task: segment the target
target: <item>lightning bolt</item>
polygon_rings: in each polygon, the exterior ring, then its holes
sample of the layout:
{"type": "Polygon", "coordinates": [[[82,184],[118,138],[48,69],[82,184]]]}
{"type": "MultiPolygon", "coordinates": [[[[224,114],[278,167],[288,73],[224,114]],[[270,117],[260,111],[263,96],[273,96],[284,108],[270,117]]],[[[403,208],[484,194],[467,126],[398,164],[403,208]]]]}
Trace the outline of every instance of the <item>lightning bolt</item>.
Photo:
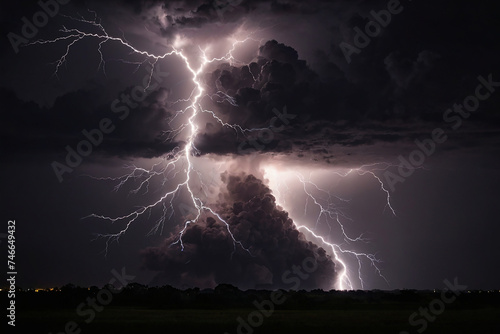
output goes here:
{"type": "MultiPolygon", "coordinates": [[[[233,54],[239,45],[249,40],[255,40],[250,33],[244,40],[233,40],[230,48],[224,56],[217,58],[208,58],[206,49],[199,48],[199,65],[195,67],[182,49],[173,45],[168,46],[169,51],[162,54],[157,54],[135,48],[124,36],[118,37],[109,35],[94,11],[88,11],[95,15],[93,19],[86,19],[82,16],[77,17],[65,16],[70,20],[85,24],[96,31],[90,32],[75,28],[67,28],[63,26],[60,30],[61,36],[52,39],[35,41],[26,45],[31,47],[60,43],[65,43],[64,53],[53,63],[55,67],[53,75],[58,78],[61,67],[65,65],[73,47],[81,41],[90,39],[98,42],[97,49],[100,59],[97,71],[101,70],[106,76],[106,60],[103,49],[107,44],[114,43],[128,51],[130,55],[138,56],[141,60],[116,59],[124,63],[136,65],[136,70],[146,63],[151,65],[148,82],[144,89],[149,90],[157,62],[168,57],[177,57],[182,60],[190,74],[194,88],[188,98],[175,101],[173,105],[188,103],[186,108],[176,111],[169,121],[171,129],[164,132],[166,142],[170,141],[181,134],[188,133],[184,146],[175,148],[149,169],[133,165],[124,166],[130,171],[122,176],[101,178],[91,177],[96,179],[117,182],[113,191],[118,191],[128,184],[134,182],[139,184],[129,192],[133,195],[147,193],[153,180],[160,178],[163,187],[180,177],[174,188],[165,192],[156,200],[122,216],[115,217],[93,214],[83,218],[95,218],[115,224],[120,223],[123,227],[117,233],[98,234],[96,239],[104,238],[106,255],[110,244],[118,241],[138,219],[151,213],[156,207],[162,212],[149,233],[162,233],[165,224],[174,214],[174,203],[182,191],[186,191],[193,211],[186,218],[176,240],[171,246],[177,245],[184,251],[183,236],[190,224],[196,223],[205,215],[211,215],[225,226],[234,247],[232,256],[238,247],[252,256],[251,246],[246,246],[236,238],[226,220],[211,207],[195,190],[193,184],[195,180],[201,183],[202,193],[206,186],[199,171],[194,167],[194,159],[201,153],[195,145],[195,139],[199,131],[196,121],[199,115],[203,113],[210,115],[220,126],[231,129],[244,136],[250,132],[259,131],[270,128],[245,128],[237,124],[230,124],[226,122],[213,111],[204,109],[201,102],[203,98],[208,98],[217,103],[228,103],[237,107],[236,100],[226,92],[220,91],[211,95],[205,92],[200,76],[209,64],[223,61],[232,64],[242,64],[233,54]],[[174,121],[181,116],[188,118],[179,125],[174,125],[174,121]]],[[[308,200],[319,208],[316,226],[325,218],[331,229],[330,222],[335,222],[341,229],[345,242],[366,241],[362,236],[352,237],[347,234],[342,221],[348,218],[340,205],[349,202],[331,194],[300,174],[295,174],[302,186],[308,200]],[[314,193],[326,195],[327,200],[325,205],[314,193]]],[[[381,277],[383,276],[377,265],[379,261],[374,255],[350,250],[340,244],[331,243],[307,226],[295,223],[297,229],[303,230],[330,247],[337,263],[342,267],[337,285],[341,289],[353,289],[354,285],[349,273],[348,267],[342,256],[347,255],[354,256],[358,262],[358,279],[364,287],[361,270],[363,258],[369,260],[381,277]]],[[[391,167],[391,164],[373,164],[336,174],[343,177],[355,172],[360,176],[369,174],[380,183],[380,187],[387,197],[387,208],[395,215],[389,192],[375,172],[391,167]]]]}
{"type": "Polygon", "coordinates": [[[395,217],[396,213],[391,203],[391,197],[390,193],[385,186],[385,185],[381,179],[376,173],[378,171],[385,171],[391,168],[398,167],[398,165],[393,164],[386,162],[382,162],[380,163],[376,163],[364,165],[358,168],[348,170],[344,177],[354,172],[361,176],[368,174],[372,176],[379,184],[381,189],[386,195],[386,202],[387,200],[386,208],[388,208],[395,217]]]}
{"type": "MultiPolygon", "coordinates": [[[[345,206],[349,201],[333,194],[319,186],[309,178],[298,172],[292,172],[293,176],[299,183],[305,196],[304,217],[308,217],[308,210],[311,205],[318,210],[314,229],[299,223],[297,217],[292,217],[296,228],[307,233],[330,249],[336,262],[341,268],[335,287],[340,290],[351,290],[355,288],[355,282],[351,277],[346,260],[346,256],[354,257],[357,262],[357,277],[362,290],[366,286],[362,275],[363,259],[367,260],[381,278],[388,283],[379,266],[380,260],[373,254],[355,251],[342,244],[329,242],[325,237],[315,232],[321,222],[325,222],[331,231],[335,222],[346,244],[369,241],[361,235],[354,237],[347,233],[344,221],[353,222],[344,211],[345,206]]],[[[386,196],[387,201],[386,206],[395,217],[396,215],[391,202],[390,194],[377,173],[398,166],[385,162],[381,162],[344,170],[336,170],[331,173],[342,178],[355,173],[360,176],[368,175],[374,178],[380,185],[380,189],[386,196]]],[[[278,172],[274,167],[264,167],[264,171],[270,180],[282,180],[272,182],[270,186],[277,199],[277,203],[288,212],[284,192],[280,189],[285,188],[285,192],[290,192],[291,186],[286,177],[286,172],[278,172]]]]}
{"type": "MultiPolygon", "coordinates": [[[[179,244],[183,251],[184,246],[182,237],[189,225],[198,221],[204,213],[208,213],[215,217],[226,226],[227,231],[233,242],[235,252],[237,245],[251,255],[250,249],[237,240],[232,232],[228,223],[212,208],[201,199],[192,188],[191,181],[197,177],[202,184],[201,175],[194,168],[193,157],[201,155],[194,142],[199,129],[195,120],[200,113],[208,113],[222,126],[231,128],[236,131],[242,133],[257,130],[255,129],[246,129],[236,124],[230,124],[225,122],[212,111],[204,110],[199,103],[205,92],[199,77],[208,64],[221,61],[235,63],[239,61],[232,55],[238,45],[250,39],[256,40],[249,36],[243,40],[234,40],[230,50],[222,57],[209,59],[205,50],[200,49],[201,54],[199,67],[195,68],[181,49],[171,46],[171,51],[157,55],[144,50],[140,50],[135,47],[123,37],[117,37],[109,35],[94,11],[88,11],[94,14],[94,18],[89,20],[80,15],[80,17],[64,16],[70,20],[89,25],[97,32],[87,32],[80,29],[63,27],[59,30],[62,36],[47,40],[38,40],[28,44],[28,46],[51,44],[62,42],[66,43],[65,51],[60,58],[55,61],[55,69],[53,75],[58,77],[61,67],[65,64],[72,49],[77,43],[85,39],[94,39],[98,41],[97,51],[100,57],[99,69],[105,73],[106,63],[102,48],[109,43],[116,43],[129,50],[130,54],[143,57],[143,61],[130,61],[123,59],[117,59],[123,62],[140,66],[147,62],[152,65],[149,75],[149,80],[144,90],[149,89],[153,76],[155,64],[160,60],[172,56],[176,56],[183,60],[187,70],[192,74],[191,79],[195,87],[188,99],[175,102],[190,102],[185,109],[177,111],[174,117],[170,121],[170,125],[180,115],[188,115],[187,121],[178,127],[166,132],[167,140],[171,140],[181,133],[187,131],[187,140],[184,148],[175,148],[160,162],[147,169],[135,166],[124,166],[132,171],[127,174],[114,178],[96,178],[102,180],[109,180],[119,182],[113,190],[118,191],[127,183],[133,181],[139,181],[137,188],[131,190],[131,194],[149,191],[149,185],[153,178],[158,177],[163,178],[162,185],[175,178],[183,168],[183,179],[171,190],[165,193],[158,199],[149,205],[143,206],[123,216],[114,217],[92,214],[84,218],[97,218],[113,223],[124,222],[124,227],[119,232],[110,234],[98,234],[96,238],[106,238],[105,254],[107,254],[110,243],[119,241],[120,237],[125,234],[135,221],[155,208],[162,206],[162,214],[150,232],[162,231],[165,221],[172,217],[174,210],[174,201],[182,189],[187,190],[191,204],[194,208],[194,217],[185,221],[184,226],[179,233],[179,238],[172,245],[179,244]]],[[[224,92],[218,92],[216,95],[235,106],[235,99],[224,92]]]]}

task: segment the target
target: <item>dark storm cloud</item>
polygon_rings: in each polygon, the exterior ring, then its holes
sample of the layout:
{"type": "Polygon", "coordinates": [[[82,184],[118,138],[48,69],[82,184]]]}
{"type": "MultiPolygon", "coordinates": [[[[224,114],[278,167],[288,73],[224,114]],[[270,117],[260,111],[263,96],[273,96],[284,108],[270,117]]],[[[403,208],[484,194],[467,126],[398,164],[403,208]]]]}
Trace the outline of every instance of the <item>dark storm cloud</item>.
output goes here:
{"type": "MultiPolygon", "coordinates": [[[[3,158],[9,157],[24,158],[35,155],[44,156],[48,159],[53,159],[55,155],[63,156],[67,153],[65,149],[68,145],[74,149],[79,142],[88,139],[82,134],[84,130],[91,131],[98,128],[102,119],[107,118],[111,120],[114,130],[109,134],[104,134],[103,142],[94,149],[104,155],[128,157],[132,156],[147,157],[154,157],[159,156],[181,144],[176,142],[165,142],[162,134],[166,126],[166,121],[171,115],[167,109],[166,100],[169,93],[168,89],[162,88],[150,94],[124,117],[124,113],[114,113],[110,104],[102,104],[94,100],[96,92],[90,91],[80,91],[67,94],[57,99],[52,107],[48,109],[39,106],[31,102],[22,102],[11,92],[4,90],[0,90],[0,97],[5,105],[14,112],[5,113],[2,124],[2,144],[3,158]]],[[[132,87],[123,90],[123,94],[129,94],[132,87]]]]}
{"type": "MultiPolygon", "coordinates": [[[[348,64],[339,46],[342,41],[352,43],[355,27],[363,27],[371,19],[370,11],[384,9],[388,2],[348,1],[144,1],[117,1],[103,3],[89,3],[104,9],[105,17],[120,26],[122,17],[113,17],[113,8],[127,8],[138,21],[136,31],[142,31],[144,23],[156,25],[158,36],[166,37],[166,44],[177,32],[194,42],[205,39],[209,41],[227,36],[244,21],[249,29],[267,27],[270,35],[277,34],[292,42],[264,41],[254,61],[245,67],[223,64],[209,70],[202,79],[207,92],[214,94],[221,91],[235,98],[236,104],[203,98],[203,106],[213,111],[225,121],[247,128],[270,128],[272,133],[253,132],[238,136],[233,129],[223,128],[209,117],[201,118],[202,125],[195,143],[203,154],[247,154],[261,152],[293,154],[333,163],[350,159],[367,151],[380,151],[380,155],[398,155],[402,148],[411,147],[413,139],[425,136],[436,127],[443,126],[442,113],[474,91],[477,76],[493,73],[496,80],[500,80],[497,43],[493,43],[498,31],[491,1],[470,7],[462,2],[426,3],[403,3],[404,10],[377,36],[348,64]],[[290,29],[299,16],[307,18],[298,30],[307,31],[326,43],[326,48],[311,50],[304,46],[306,37],[281,30],[283,25],[290,29]],[[296,115],[285,125],[274,110],[282,114],[286,106],[289,115],[296,115]],[[271,29],[269,22],[280,23],[271,29]]],[[[21,110],[15,113],[6,113],[2,136],[6,152],[58,152],[81,139],[81,130],[95,127],[98,121],[110,113],[109,102],[97,98],[106,88],[101,86],[97,89],[81,89],[66,93],[46,109],[15,98],[24,94],[4,89],[2,98],[6,110],[21,110]]],[[[152,94],[97,150],[105,154],[127,156],[158,156],[183,142],[165,142],[161,134],[169,129],[166,119],[176,111],[167,95],[158,102],[152,94]]],[[[496,94],[481,106],[481,110],[468,120],[459,139],[468,143],[481,142],[482,134],[488,139],[498,126],[500,117],[497,108],[492,107],[499,98],[496,94]]],[[[75,1],[73,5],[84,8],[83,2],[75,1]]]]}
{"type": "Polygon", "coordinates": [[[327,290],[332,288],[336,276],[334,263],[325,250],[310,242],[295,228],[287,213],[277,206],[271,191],[263,182],[252,175],[243,174],[235,175],[225,173],[221,176],[225,186],[220,195],[218,212],[227,221],[235,238],[251,251],[251,255],[236,244],[236,250],[225,225],[212,216],[189,225],[183,236],[184,251],[181,251],[180,244],[172,245],[178,238],[178,234],[173,235],[165,240],[162,246],[147,249],[142,253],[145,268],[160,272],[155,284],[168,284],[184,287],[190,286],[213,287],[221,283],[229,283],[244,288],[264,287],[289,289],[294,287],[286,273],[295,266],[301,267],[305,259],[313,259],[318,266],[299,284],[302,289],[321,288],[327,290]]]}
{"type": "MultiPolygon", "coordinates": [[[[276,41],[269,41],[260,47],[258,58],[248,66],[234,67],[225,64],[213,72],[205,75],[205,83],[210,94],[216,94],[219,90],[236,98],[236,106],[222,100],[214,106],[218,114],[231,124],[237,124],[245,128],[269,128],[269,130],[252,132],[246,137],[239,136],[230,128],[224,128],[209,120],[206,127],[207,131],[197,136],[197,146],[203,153],[234,154],[250,154],[256,151],[308,155],[316,159],[322,160],[327,156],[340,153],[335,145],[342,147],[372,146],[381,143],[405,142],[429,131],[430,126],[421,120],[415,121],[409,126],[407,122],[411,115],[397,114],[388,110],[368,112],[372,106],[364,89],[350,82],[343,75],[326,82],[306,64],[305,60],[300,60],[297,51],[290,47],[276,41]],[[273,139],[268,139],[270,132],[273,139]],[[325,155],[317,154],[324,151],[325,155]]],[[[422,80],[436,56],[429,52],[422,52],[415,62],[400,58],[396,55],[389,55],[386,60],[387,71],[390,78],[380,94],[385,94],[396,103],[405,95],[405,89],[412,83],[422,80]]]]}
{"type": "MultiPolygon", "coordinates": [[[[340,15],[350,15],[361,8],[367,9],[376,4],[376,1],[340,1],[318,0],[312,1],[290,0],[285,1],[251,0],[194,0],[172,1],[165,0],[151,1],[115,0],[114,3],[125,5],[132,9],[136,14],[141,15],[144,20],[151,20],[155,22],[163,37],[172,38],[177,34],[189,37],[199,41],[206,41],[229,35],[241,23],[246,22],[251,29],[262,28],[261,22],[275,22],[276,17],[283,18],[299,15],[309,17],[325,12],[330,19],[336,18],[340,15]],[[151,8],[156,8],[155,14],[151,17],[151,8]]],[[[310,29],[317,29],[310,25],[310,29]]]]}
{"type": "MultiPolygon", "coordinates": [[[[493,73],[500,79],[500,68],[493,58],[498,56],[498,47],[490,42],[498,28],[493,25],[493,3],[487,3],[472,9],[463,2],[447,2],[442,8],[452,8],[454,15],[443,13],[440,4],[423,3],[419,5],[404,3],[405,9],[380,35],[373,38],[368,46],[353,56],[353,62],[348,65],[339,45],[343,40],[352,43],[355,27],[363,27],[372,19],[369,10],[381,10],[386,3],[359,3],[355,14],[344,5],[344,19],[339,22],[332,20],[330,28],[334,33],[330,51],[318,50],[315,59],[309,58],[307,63],[298,60],[296,49],[274,42],[268,42],[259,52],[260,58],[254,65],[257,81],[250,87],[243,87],[237,67],[221,73],[218,81],[227,83],[216,88],[240,96],[244,93],[252,92],[252,101],[240,98],[238,107],[220,106],[229,121],[245,115],[244,124],[249,125],[253,122],[265,127],[276,116],[272,111],[274,107],[280,110],[286,105],[290,114],[297,115],[283,131],[273,133],[272,140],[265,142],[255,133],[243,141],[254,143],[236,152],[242,154],[255,152],[296,153],[318,160],[333,161],[324,157],[338,156],[342,160],[354,154],[378,150],[381,156],[393,157],[413,145],[414,139],[425,138],[437,127],[449,127],[443,120],[444,111],[474,92],[478,76],[493,73]],[[466,43],[459,42],[456,37],[461,35],[466,43]],[[310,152],[326,152],[317,156],[310,152]],[[418,20],[425,16],[425,22],[418,20]],[[471,47],[462,48],[465,44],[471,47]]],[[[482,105],[479,112],[469,119],[448,149],[459,148],[469,141],[492,147],[491,137],[500,124],[500,115],[494,106],[500,97],[495,96],[482,105]]],[[[216,142],[218,134],[212,132],[199,136],[200,144],[206,152],[227,153],[233,151],[237,145],[216,146],[212,151],[209,145],[216,142]]],[[[229,131],[221,130],[221,136],[226,144],[229,131]]]]}

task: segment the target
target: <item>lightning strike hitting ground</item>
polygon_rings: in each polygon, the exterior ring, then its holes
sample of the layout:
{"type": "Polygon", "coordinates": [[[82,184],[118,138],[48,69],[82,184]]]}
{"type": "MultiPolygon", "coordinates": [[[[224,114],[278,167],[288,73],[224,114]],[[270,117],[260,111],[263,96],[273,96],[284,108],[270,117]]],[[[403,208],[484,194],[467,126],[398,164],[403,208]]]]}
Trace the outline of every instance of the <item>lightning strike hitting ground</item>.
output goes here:
{"type": "MultiPolygon", "coordinates": [[[[383,275],[378,265],[381,261],[373,254],[352,250],[341,244],[327,241],[324,236],[318,235],[315,231],[321,222],[325,222],[332,232],[332,223],[336,224],[346,244],[361,242],[366,242],[369,240],[360,235],[356,237],[349,236],[342,220],[352,221],[344,211],[344,205],[350,201],[334,195],[329,191],[323,189],[314,182],[305,178],[303,174],[296,172],[290,172],[299,182],[305,195],[304,217],[308,216],[309,202],[316,208],[318,212],[314,229],[302,224],[296,222],[300,220],[293,216],[293,220],[297,229],[307,232],[313,237],[331,249],[333,255],[336,262],[341,268],[335,288],[341,290],[350,290],[355,289],[355,284],[350,275],[349,269],[344,256],[351,256],[355,258],[358,264],[357,269],[357,277],[360,283],[361,289],[364,289],[365,283],[362,274],[362,259],[366,259],[373,266],[376,273],[388,283],[387,279],[383,275]]],[[[342,178],[356,172],[359,176],[370,175],[380,183],[380,188],[387,196],[387,206],[395,217],[395,212],[390,201],[390,195],[383,183],[376,174],[377,171],[383,171],[395,166],[386,162],[366,165],[356,169],[348,169],[344,171],[336,171],[330,172],[342,178]]],[[[273,182],[271,188],[281,206],[287,211],[285,196],[280,188],[285,188],[287,193],[290,191],[292,181],[288,182],[282,171],[279,178],[278,173],[274,168],[265,168],[265,172],[269,179],[278,180],[282,180],[273,182]]]]}
{"type": "MultiPolygon", "coordinates": [[[[208,64],[223,61],[233,63],[239,63],[233,55],[238,45],[252,38],[248,37],[241,41],[234,41],[229,51],[222,57],[209,59],[205,51],[200,46],[199,66],[195,68],[182,49],[175,46],[177,42],[169,46],[171,50],[163,54],[154,54],[144,50],[139,50],[123,37],[111,36],[102,25],[95,12],[92,21],[81,17],[66,17],[72,20],[88,26],[96,32],[87,32],[79,29],[62,27],[60,31],[62,36],[49,40],[38,40],[29,44],[31,46],[61,43],[66,43],[65,52],[55,63],[54,76],[58,76],[62,65],[66,63],[72,48],[80,41],[89,39],[98,41],[97,50],[100,60],[97,70],[102,70],[106,75],[106,63],[103,48],[106,44],[115,43],[121,46],[135,56],[143,57],[142,61],[119,60],[125,63],[134,64],[138,68],[146,63],[152,64],[149,79],[144,91],[149,90],[156,62],[169,57],[180,57],[191,74],[191,80],[195,87],[188,98],[179,100],[173,104],[190,103],[187,107],[176,112],[168,122],[173,128],[164,133],[167,141],[171,140],[182,133],[187,135],[186,146],[175,148],[149,169],[135,166],[126,166],[131,172],[122,176],[114,178],[96,178],[102,180],[108,180],[118,182],[113,190],[117,191],[130,182],[139,182],[138,186],[130,191],[131,194],[141,194],[149,192],[149,186],[153,179],[160,178],[163,187],[172,182],[182,175],[181,180],[177,182],[174,188],[166,192],[155,201],[123,216],[113,217],[94,214],[84,218],[92,217],[115,223],[121,223],[124,227],[116,233],[108,234],[100,234],[96,237],[106,239],[105,254],[111,242],[117,242],[137,219],[151,213],[152,209],[160,208],[163,212],[149,233],[163,232],[164,223],[174,215],[174,201],[178,198],[181,191],[186,191],[193,210],[180,231],[178,239],[171,245],[178,245],[184,250],[183,236],[189,225],[195,223],[204,215],[211,215],[226,226],[227,233],[232,239],[235,252],[238,246],[251,256],[251,245],[244,245],[234,236],[228,223],[195,192],[192,184],[195,179],[201,183],[201,189],[205,187],[201,173],[195,169],[193,159],[201,154],[194,144],[198,131],[197,118],[201,113],[209,114],[221,126],[233,129],[236,133],[244,136],[247,132],[264,130],[256,128],[248,129],[236,124],[228,124],[212,111],[202,108],[201,99],[206,97],[218,103],[225,102],[236,105],[235,98],[222,91],[212,95],[207,95],[199,78],[208,64]],[[188,118],[178,126],[172,126],[174,120],[183,115],[188,118]]],[[[345,242],[357,242],[366,240],[361,236],[355,238],[348,236],[341,221],[349,218],[335,202],[346,203],[346,200],[334,196],[298,173],[296,176],[303,186],[307,201],[312,201],[320,210],[316,222],[316,227],[322,219],[326,219],[327,223],[334,222],[340,226],[345,242]],[[328,196],[327,205],[321,203],[313,192],[318,192],[328,196]]],[[[349,275],[348,267],[342,255],[353,255],[358,261],[358,276],[362,288],[364,284],[361,273],[363,258],[368,259],[382,278],[383,276],[377,266],[379,261],[374,255],[356,252],[338,244],[330,243],[307,226],[296,224],[297,228],[305,231],[331,248],[336,262],[342,267],[339,277],[338,289],[353,289],[354,285],[349,275]]],[[[354,172],[360,175],[371,174],[380,184],[381,190],[385,192],[387,197],[387,206],[395,216],[395,212],[390,201],[390,195],[381,180],[374,172],[390,168],[391,164],[373,164],[335,174],[344,177],[354,172]]],[[[279,188],[272,191],[279,192],[279,188]]]]}

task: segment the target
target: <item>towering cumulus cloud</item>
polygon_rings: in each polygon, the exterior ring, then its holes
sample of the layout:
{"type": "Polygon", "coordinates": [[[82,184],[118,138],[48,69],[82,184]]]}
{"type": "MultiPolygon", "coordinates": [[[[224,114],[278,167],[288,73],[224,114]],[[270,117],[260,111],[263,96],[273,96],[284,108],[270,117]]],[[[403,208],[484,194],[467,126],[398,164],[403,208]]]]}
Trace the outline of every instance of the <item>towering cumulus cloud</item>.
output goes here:
{"type": "Polygon", "coordinates": [[[194,286],[203,287],[213,287],[221,283],[233,284],[243,289],[254,288],[314,289],[319,288],[327,290],[332,288],[336,277],[334,262],[324,249],[306,240],[302,233],[297,230],[287,212],[278,207],[270,190],[263,182],[252,175],[244,174],[234,175],[226,173],[221,175],[224,186],[220,195],[220,214],[227,222],[236,239],[240,241],[244,247],[248,247],[249,253],[239,245],[235,246],[226,226],[215,217],[209,216],[195,224],[189,225],[183,237],[184,251],[179,244],[172,245],[178,238],[178,234],[174,234],[165,240],[161,246],[147,249],[142,253],[146,269],[160,272],[156,283],[184,287],[194,286]],[[294,274],[294,268],[301,270],[300,274],[294,274]]]}

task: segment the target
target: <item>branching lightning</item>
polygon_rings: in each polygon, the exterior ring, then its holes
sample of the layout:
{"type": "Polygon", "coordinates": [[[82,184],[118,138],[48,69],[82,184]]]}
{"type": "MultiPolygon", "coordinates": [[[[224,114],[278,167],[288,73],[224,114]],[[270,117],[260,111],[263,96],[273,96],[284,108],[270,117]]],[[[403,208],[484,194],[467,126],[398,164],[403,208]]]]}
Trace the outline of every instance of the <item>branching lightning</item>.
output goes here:
{"type": "MultiPolygon", "coordinates": [[[[38,40],[29,44],[30,46],[65,43],[65,50],[61,57],[55,61],[54,76],[58,76],[61,68],[67,61],[73,47],[82,40],[94,40],[98,42],[97,50],[100,60],[97,70],[101,70],[106,75],[106,59],[103,48],[106,44],[115,43],[142,59],[141,61],[118,60],[123,62],[136,65],[137,69],[146,63],[152,64],[145,90],[149,89],[153,76],[154,68],[157,62],[168,57],[177,57],[182,60],[190,73],[194,88],[188,98],[179,100],[172,104],[188,103],[187,107],[176,112],[169,121],[172,128],[164,133],[167,142],[182,134],[187,136],[184,147],[177,147],[164,156],[162,160],[148,169],[132,165],[126,167],[130,173],[114,178],[96,178],[116,182],[114,190],[118,191],[128,183],[135,182],[139,184],[129,192],[133,194],[147,194],[151,182],[160,178],[162,186],[166,187],[175,180],[175,187],[165,192],[156,200],[125,215],[116,217],[94,214],[84,218],[94,217],[112,223],[121,223],[123,227],[117,233],[99,234],[96,238],[104,238],[106,242],[105,253],[110,244],[119,240],[140,217],[147,216],[155,208],[160,208],[162,213],[149,233],[163,232],[164,224],[174,215],[174,202],[183,190],[187,193],[190,204],[194,209],[184,222],[177,239],[172,245],[178,245],[184,251],[183,236],[190,224],[194,224],[204,215],[211,215],[224,225],[234,245],[234,252],[239,247],[251,256],[251,245],[245,245],[234,236],[229,224],[194,190],[193,183],[194,179],[205,186],[201,174],[194,166],[195,157],[201,155],[195,144],[195,139],[198,133],[197,117],[202,113],[207,114],[223,127],[229,128],[244,136],[248,132],[264,130],[257,128],[244,128],[240,125],[227,123],[213,111],[204,109],[201,105],[201,100],[206,97],[217,103],[224,102],[236,106],[236,100],[225,92],[220,91],[211,95],[206,94],[200,77],[208,64],[221,61],[233,63],[240,63],[233,55],[239,45],[252,38],[251,35],[245,39],[233,42],[230,49],[224,56],[217,58],[209,58],[204,50],[200,46],[199,66],[195,68],[193,64],[182,49],[171,45],[168,52],[161,54],[155,54],[135,47],[123,37],[110,36],[94,12],[94,18],[90,20],[81,17],[66,17],[89,27],[93,32],[82,31],[81,29],[64,27],[60,30],[61,36],[47,40],[38,40]],[[174,126],[174,121],[181,116],[187,117],[186,121],[174,126]]],[[[320,210],[316,220],[316,228],[323,219],[330,226],[333,222],[339,226],[346,243],[364,241],[363,235],[352,237],[347,234],[343,221],[349,219],[342,208],[348,201],[331,194],[300,174],[295,174],[301,184],[307,200],[320,210]],[[327,198],[326,202],[321,200],[318,194],[327,198]]],[[[378,266],[379,261],[374,255],[351,250],[340,244],[331,243],[312,229],[296,223],[297,229],[305,231],[331,248],[335,261],[342,267],[338,282],[338,289],[354,289],[354,283],[350,277],[348,267],[342,256],[354,256],[358,262],[358,279],[364,287],[361,270],[362,266],[362,259],[368,259],[380,276],[383,277],[378,266]]],[[[389,168],[391,164],[374,164],[348,170],[342,173],[336,172],[341,178],[356,172],[360,176],[368,174],[376,179],[387,198],[387,208],[395,215],[389,192],[380,178],[376,175],[377,171],[389,168]]],[[[279,192],[279,187],[272,191],[279,192]]]]}
{"type": "MultiPolygon", "coordinates": [[[[228,124],[215,115],[214,111],[204,110],[199,104],[200,100],[204,95],[204,89],[199,77],[207,64],[219,61],[231,62],[236,61],[232,53],[236,48],[238,44],[243,43],[251,37],[233,43],[231,48],[223,57],[209,59],[204,50],[200,49],[202,56],[200,66],[195,69],[183,51],[171,46],[172,50],[166,53],[158,55],[136,48],[123,37],[115,37],[110,35],[102,25],[94,11],[94,19],[88,20],[81,16],[78,18],[66,16],[70,19],[97,28],[98,32],[87,32],[75,28],[69,29],[63,26],[61,30],[62,36],[48,40],[38,40],[27,45],[40,45],[67,42],[65,52],[55,63],[54,76],[58,76],[61,66],[65,64],[72,48],[80,41],[87,39],[95,39],[99,41],[97,51],[100,57],[98,69],[102,69],[105,74],[106,63],[102,50],[104,44],[114,42],[122,45],[132,54],[144,57],[142,62],[131,62],[120,58],[122,62],[135,64],[139,66],[149,61],[152,66],[145,90],[149,88],[153,76],[154,66],[159,60],[171,56],[180,57],[184,62],[186,67],[192,75],[191,79],[195,87],[189,98],[181,101],[190,102],[188,107],[177,112],[170,123],[180,114],[189,114],[188,120],[177,128],[168,131],[167,140],[172,139],[182,132],[188,132],[186,146],[182,149],[177,148],[166,155],[164,161],[156,164],[150,169],[128,166],[132,170],[128,174],[115,178],[103,178],[119,182],[115,187],[116,192],[130,180],[140,180],[139,186],[130,192],[135,195],[141,191],[148,191],[150,182],[154,177],[159,176],[163,178],[163,186],[171,177],[175,177],[180,171],[179,164],[184,164],[183,180],[177,184],[175,188],[163,194],[159,199],[124,216],[115,217],[93,214],[85,218],[93,217],[108,221],[112,223],[125,222],[125,227],[115,234],[99,234],[98,238],[106,238],[106,253],[111,242],[118,241],[138,218],[148,213],[154,208],[162,206],[163,214],[157,221],[151,232],[163,231],[164,222],[174,214],[174,200],[183,188],[187,190],[191,203],[195,209],[195,216],[185,222],[178,239],[174,244],[179,244],[184,249],[182,237],[189,225],[199,220],[204,212],[211,214],[226,226],[227,231],[233,241],[235,251],[238,246],[250,254],[250,250],[234,237],[229,225],[217,212],[206,204],[200,197],[195,194],[190,181],[197,176],[203,185],[200,174],[194,168],[192,158],[200,154],[194,143],[198,130],[196,119],[199,113],[203,112],[211,114],[218,123],[225,127],[229,127],[243,133],[254,129],[245,129],[236,124],[228,124]]],[[[219,91],[218,95],[235,105],[234,99],[225,93],[219,91]]]]}
{"type": "MultiPolygon", "coordinates": [[[[360,283],[361,288],[364,289],[365,285],[362,273],[362,259],[368,260],[371,265],[377,274],[388,283],[387,279],[383,275],[378,265],[381,261],[373,254],[353,250],[342,244],[330,242],[324,237],[315,232],[321,222],[326,223],[331,232],[333,227],[332,224],[336,224],[344,241],[347,245],[359,242],[365,242],[369,241],[361,235],[355,237],[351,236],[346,232],[345,221],[352,221],[344,211],[345,206],[349,201],[333,194],[329,191],[322,188],[301,173],[293,172],[293,176],[298,182],[305,196],[304,217],[308,217],[308,210],[311,206],[315,208],[317,213],[314,229],[306,225],[298,223],[297,217],[293,217],[297,229],[307,232],[314,238],[319,241],[330,249],[336,262],[341,268],[337,281],[336,288],[342,290],[351,290],[355,288],[355,283],[351,277],[348,267],[346,263],[345,256],[350,256],[355,258],[357,262],[357,278],[360,283]]],[[[395,216],[396,214],[391,203],[390,195],[379,176],[375,173],[378,171],[383,171],[395,166],[386,162],[364,165],[355,169],[348,169],[341,171],[334,171],[330,173],[344,178],[351,174],[355,173],[361,176],[365,175],[369,175],[379,182],[381,191],[385,193],[387,200],[386,207],[390,209],[391,213],[395,216]]],[[[285,179],[283,171],[280,178],[274,168],[265,169],[266,174],[270,179],[282,181],[273,182],[272,189],[276,196],[277,200],[285,210],[287,207],[284,192],[280,188],[285,188],[285,192],[289,192],[291,187],[292,182],[285,179]]]]}

